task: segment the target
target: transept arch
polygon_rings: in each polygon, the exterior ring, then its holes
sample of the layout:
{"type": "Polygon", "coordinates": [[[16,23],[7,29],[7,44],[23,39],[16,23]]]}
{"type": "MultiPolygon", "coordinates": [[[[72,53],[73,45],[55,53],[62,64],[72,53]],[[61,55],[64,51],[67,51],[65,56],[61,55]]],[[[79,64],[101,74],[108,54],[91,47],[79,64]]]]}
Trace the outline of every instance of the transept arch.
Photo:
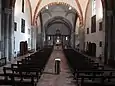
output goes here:
{"type": "MultiPolygon", "coordinates": [[[[35,19],[34,21],[33,19],[33,25],[34,23],[37,19],[41,10],[45,8],[46,6],[59,5],[65,5],[69,7],[70,7],[70,5],[66,3],[62,2],[57,3],[59,2],[52,2],[54,3],[50,3],[46,5],[42,8],[40,10],[37,14],[36,18],[35,19]]],[[[74,10],[76,10],[78,17],[80,21],[81,24],[82,22],[82,17],[81,16],[75,8],[71,6],[74,10]]],[[[70,11],[70,13],[71,13],[71,12],[70,11]]]]}
{"type": "Polygon", "coordinates": [[[48,29],[47,27],[51,24],[55,23],[56,22],[60,22],[67,26],[68,27],[68,31],[69,31],[71,35],[71,32],[72,24],[69,22],[70,21],[65,18],[60,16],[56,16],[56,17],[50,19],[46,22],[44,28],[45,26],[45,30],[47,33],[48,29]]]}

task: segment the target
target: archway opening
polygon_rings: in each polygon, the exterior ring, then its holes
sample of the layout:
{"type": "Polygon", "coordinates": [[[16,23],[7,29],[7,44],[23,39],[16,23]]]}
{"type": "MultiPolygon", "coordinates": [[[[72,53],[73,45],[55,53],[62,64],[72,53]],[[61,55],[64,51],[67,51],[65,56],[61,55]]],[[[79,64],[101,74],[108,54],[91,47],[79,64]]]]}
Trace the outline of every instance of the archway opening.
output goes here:
{"type": "Polygon", "coordinates": [[[39,15],[41,22],[41,27],[42,25],[41,31],[43,38],[44,42],[43,40],[44,43],[42,44],[47,45],[55,45],[57,42],[57,44],[59,43],[65,46],[71,46],[69,45],[73,44],[74,37],[72,33],[74,33],[76,28],[76,23],[78,16],[77,11],[72,7],[68,5],[62,4],[54,4],[52,5],[48,5],[45,7],[40,11],[39,15]],[[55,32],[59,31],[60,33],[58,34],[55,32]]]}
{"type": "Polygon", "coordinates": [[[47,23],[45,25],[45,29],[46,37],[45,35],[46,39],[46,42],[47,40],[46,44],[51,45],[57,45],[55,44],[59,45],[57,44],[61,45],[62,43],[63,46],[67,45],[65,46],[69,46],[71,37],[72,25],[69,21],[70,20],[68,20],[63,17],[58,16],[56,17],[55,17],[47,21],[47,23]],[[48,39],[50,36],[51,39],[50,40],[48,39]]]}

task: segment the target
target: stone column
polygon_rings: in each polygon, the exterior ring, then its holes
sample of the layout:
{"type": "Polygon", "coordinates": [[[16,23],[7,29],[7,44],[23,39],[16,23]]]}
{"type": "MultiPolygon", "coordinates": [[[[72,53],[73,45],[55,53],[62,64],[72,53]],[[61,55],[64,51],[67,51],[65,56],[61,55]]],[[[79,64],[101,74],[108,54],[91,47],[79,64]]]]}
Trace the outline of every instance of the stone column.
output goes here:
{"type": "Polygon", "coordinates": [[[73,44],[74,49],[75,47],[75,35],[76,37],[75,32],[74,33],[73,44]]]}
{"type": "Polygon", "coordinates": [[[33,26],[31,28],[31,47],[35,52],[36,50],[36,28],[37,27],[33,26]]]}
{"type": "Polygon", "coordinates": [[[46,40],[46,36],[45,29],[43,29],[43,47],[44,47],[46,40]]]}
{"type": "Polygon", "coordinates": [[[80,44],[79,48],[80,50],[84,50],[84,45],[85,38],[84,34],[85,36],[84,29],[85,28],[81,27],[79,29],[79,38],[80,44]]]}
{"type": "Polygon", "coordinates": [[[8,37],[9,41],[8,43],[9,45],[9,59],[11,59],[12,60],[14,56],[14,10],[13,6],[11,10],[10,8],[9,22],[9,37],[8,35],[9,39],[8,37]]]}
{"type": "Polygon", "coordinates": [[[112,34],[112,47],[111,45],[112,48],[112,53],[114,61],[115,59],[115,14],[113,14],[113,21],[112,34]]]}
{"type": "Polygon", "coordinates": [[[103,43],[104,47],[103,46],[104,56],[103,54],[102,58],[103,56],[102,61],[105,65],[107,62],[107,44],[108,46],[107,41],[107,36],[106,38],[107,34],[107,30],[105,24],[106,26],[106,15],[107,17],[106,13],[106,9],[104,7],[103,12],[103,28],[104,36],[103,34],[104,37],[103,38],[105,39],[103,43]]]}
{"type": "Polygon", "coordinates": [[[42,46],[42,37],[41,30],[41,26],[38,26],[38,32],[37,30],[38,33],[37,34],[38,46],[39,47],[41,48],[42,46]]]}
{"type": "Polygon", "coordinates": [[[8,22],[9,18],[9,15],[7,14],[6,13],[4,17],[6,18],[4,22],[4,27],[5,25],[4,32],[4,46],[5,52],[4,51],[5,54],[5,58],[6,56],[8,61],[8,55],[9,57],[8,52],[8,35],[9,35],[8,31],[9,25],[9,20],[8,22]]]}
{"type": "Polygon", "coordinates": [[[69,44],[68,42],[69,46],[71,45],[70,40],[71,42],[71,36],[69,34],[69,44]]]}
{"type": "Polygon", "coordinates": [[[76,32],[72,31],[71,36],[71,47],[75,48],[74,47],[74,33],[76,32]]]}
{"type": "Polygon", "coordinates": [[[104,63],[107,64],[108,63],[108,59],[113,59],[114,58],[113,55],[112,51],[113,49],[111,48],[115,47],[113,45],[113,39],[112,38],[114,33],[112,32],[113,30],[113,15],[112,11],[108,10],[110,11],[104,10],[104,21],[105,35],[105,51],[104,49],[105,53],[104,55],[105,59],[104,57],[104,63]]]}
{"type": "Polygon", "coordinates": [[[1,20],[2,24],[1,22],[2,25],[1,24],[0,26],[2,26],[2,30],[0,31],[2,32],[1,35],[2,35],[1,38],[2,42],[1,40],[1,45],[2,57],[7,57],[7,61],[10,61],[11,59],[12,56],[13,58],[13,44],[12,40],[13,42],[12,36],[13,38],[13,27],[12,27],[14,23],[13,22],[13,16],[14,18],[13,14],[14,14],[12,10],[13,9],[5,8],[3,5],[4,9],[3,11],[2,9],[2,22],[1,20]]]}
{"type": "MultiPolygon", "coordinates": [[[[1,19],[2,7],[2,5],[1,0],[0,1],[0,47],[2,42],[1,39],[1,21],[2,23],[1,19]]],[[[1,53],[2,51],[0,48],[0,59],[2,57],[1,53]]]]}
{"type": "Polygon", "coordinates": [[[105,29],[108,29],[108,56],[109,58],[113,58],[112,55],[112,29],[113,25],[112,22],[113,24],[112,19],[113,21],[111,12],[107,11],[107,18],[108,22],[107,20],[108,24],[108,28],[105,29]]]}
{"type": "Polygon", "coordinates": [[[103,27],[105,31],[105,42],[104,46],[105,44],[104,49],[104,64],[107,64],[108,56],[108,28],[106,28],[107,26],[107,13],[105,8],[103,11],[103,27]]]}
{"type": "Polygon", "coordinates": [[[36,36],[35,34],[36,40],[36,46],[35,44],[36,47],[36,51],[38,47],[38,27],[36,27],[36,36]]]}
{"type": "Polygon", "coordinates": [[[47,46],[49,42],[48,37],[50,36],[46,35],[45,38],[46,39],[45,44],[47,46]]]}
{"type": "Polygon", "coordinates": [[[9,46],[11,46],[11,44],[9,44],[10,38],[9,40],[10,36],[11,30],[10,32],[11,28],[10,26],[12,25],[10,25],[11,19],[12,18],[10,18],[12,13],[11,9],[5,8],[4,13],[4,25],[3,23],[4,29],[4,52],[5,50],[4,54],[6,58],[7,56],[7,60],[10,61],[11,59],[10,55],[9,54],[10,50],[9,52],[9,46]]]}
{"type": "Polygon", "coordinates": [[[55,43],[55,36],[53,36],[53,46],[55,43]]]}

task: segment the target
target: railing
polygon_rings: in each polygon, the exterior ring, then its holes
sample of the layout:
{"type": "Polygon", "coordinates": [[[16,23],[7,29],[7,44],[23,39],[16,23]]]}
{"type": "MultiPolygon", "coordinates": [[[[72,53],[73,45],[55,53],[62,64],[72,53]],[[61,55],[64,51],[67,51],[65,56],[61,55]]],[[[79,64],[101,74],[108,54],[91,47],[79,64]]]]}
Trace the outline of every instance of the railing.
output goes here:
{"type": "Polygon", "coordinates": [[[2,58],[0,60],[0,67],[6,65],[6,57],[2,58]]]}

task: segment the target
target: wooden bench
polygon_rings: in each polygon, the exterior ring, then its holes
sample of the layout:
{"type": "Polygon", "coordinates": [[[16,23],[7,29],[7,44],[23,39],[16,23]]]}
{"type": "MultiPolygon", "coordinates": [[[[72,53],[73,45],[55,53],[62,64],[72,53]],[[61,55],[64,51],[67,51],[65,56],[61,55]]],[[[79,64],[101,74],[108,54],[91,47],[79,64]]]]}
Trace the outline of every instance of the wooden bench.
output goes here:
{"type": "Polygon", "coordinates": [[[12,74],[9,73],[7,74],[0,74],[0,77],[5,77],[2,79],[0,79],[0,85],[6,85],[19,86],[36,86],[36,83],[38,82],[34,81],[34,76],[32,75],[26,75],[22,74],[24,75],[16,74],[10,73],[12,74]],[[6,75],[8,78],[9,79],[6,79],[6,75]]]}
{"type": "Polygon", "coordinates": [[[37,81],[38,81],[40,77],[40,74],[38,69],[30,69],[24,68],[26,69],[19,68],[15,68],[5,67],[3,68],[5,77],[6,81],[8,79],[7,74],[21,74],[19,75],[23,77],[23,73],[25,75],[30,75],[35,76],[33,77],[37,79],[37,81]]]}
{"type": "Polygon", "coordinates": [[[5,85],[20,86],[36,86],[36,84],[38,81],[42,73],[46,63],[47,63],[47,62],[52,51],[52,48],[45,48],[40,51],[36,52],[33,54],[27,57],[26,57],[20,61],[17,61],[17,64],[11,64],[11,67],[3,67],[3,74],[0,74],[1,79],[0,80],[0,85],[5,85]]]}
{"type": "MultiPolygon", "coordinates": [[[[95,78],[96,80],[97,78],[101,80],[98,80],[101,82],[98,82],[98,84],[102,84],[104,86],[105,83],[103,82],[106,80],[106,82],[112,82],[111,81],[111,79],[115,79],[115,75],[112,74],[115,73],[115,70],[102,70],[88,71],[82,71],[78,70],[76,73],[76,77],[75,77],[78,84],[79,82],[77,81],[81,80],[81,84],[83,84],[85,79],[87,79],[92,80],[92,84],[94,80],[95,82],[95,78]],[[108,74],[104,73],[107,72],[108,72],[108,74]]],[[[107,85],[108,83],[106,83],[107,85]]],[[[110,83],[109,84],[109,85],[108,86],[110,85],[110,83]]],[[[87,83],[88,83],[88,82],[87,81],[87,83]]],[[[114,84],[115,86],[115,83],[114,84]]]]}
{"type": "Polygon", "coordinates": [[[80,81],[80,83],[77,81],[77,84],[79,86],[79,84],[80,84],[80,86],[115,86],[115,83],[111,83],[111,81],[109,81],[109,79],[115,79],[115,76],[109,76],[109,75],[105,76],[104,75],[96,75],[96,76],[93,76],[93,75],[80,75],[78,77],[80,81]],[[86,79],[90,79],[91,78],[95,79],[89,82],[86,79]],[[98,81],[95,81],[96,79],[99,79],[98,81]],[[85,83],[87,83],[87,85],[85,83]],[[85,80],[86,80],[86,81],[85,80]],[[85,85],[84,85],[85,84],[85,85]]]}

